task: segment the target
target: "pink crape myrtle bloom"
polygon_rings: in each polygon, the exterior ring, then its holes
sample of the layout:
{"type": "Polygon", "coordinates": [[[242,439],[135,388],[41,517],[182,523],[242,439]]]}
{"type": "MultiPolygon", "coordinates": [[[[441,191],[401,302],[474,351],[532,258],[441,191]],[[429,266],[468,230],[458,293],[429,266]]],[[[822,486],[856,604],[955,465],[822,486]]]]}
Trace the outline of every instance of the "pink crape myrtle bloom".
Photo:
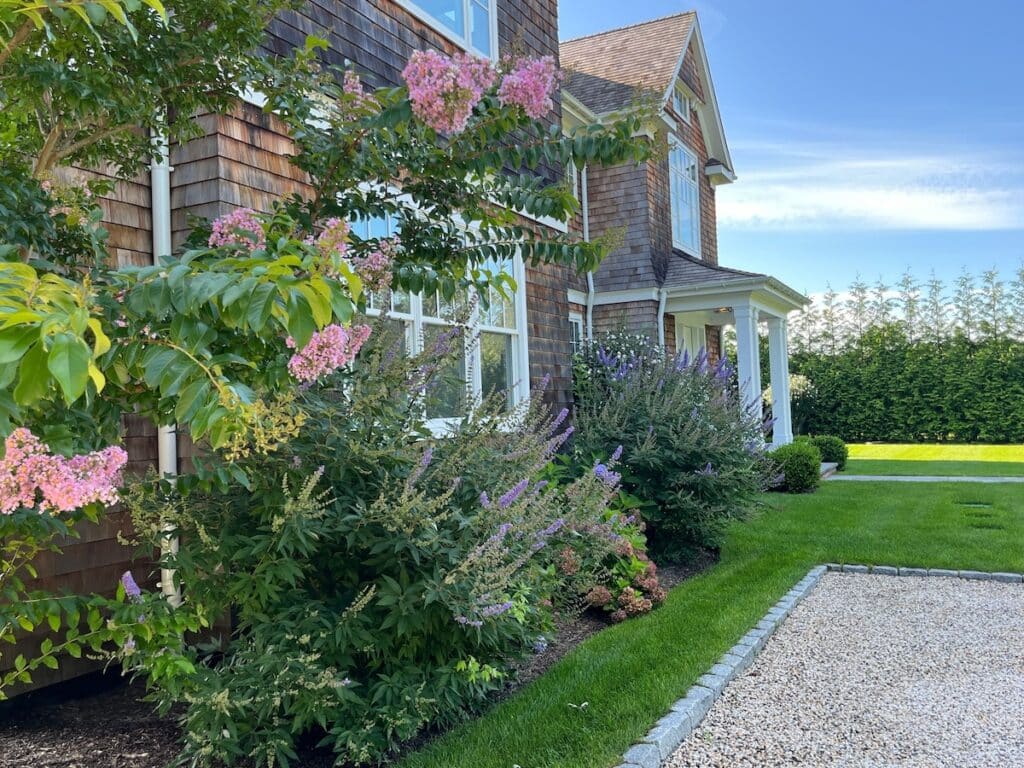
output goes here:
{"type": "Polygon", "coordinates": [[[350,230],[350,225],[345,221],[338,218],[330,218],[324,223],[324,227],[316,242],[318,248],[324,256],[332,260],[343,259],[347,253],[348,245],[348,237],[350,230]]]}
{"type": "Polygon", "coordinates": [[[553,57],[546,56],[533,59],[522,59],[515,61],[513,66],[504,76],[499,87],[498,94],[502,106],[516,105],[522,108],[530,118],[539,119],[545,116],[553,107],[552,95],[559,80],[559,74],[553,57]]]}
{"type": "MultiPolygon", "coordinates": [[[[297,379],[304,382],[312,382],[342,367],[352,361],[371,333],[371,327],[364,325],[351,326],[347,328],[337,324],[332,324],[313,334],[308,344],[290,358],[288,365],[289,371],[297,379]]],[[[290,337],[285,341],[288,347],[294,349],[296,345],[294,339],[290,337]]]]}
{"type": "Polygon", "coordinates": [[[0,461],[0,514],[11,514],[19,508],[38,508],[40,512],[67,512],[98,502],[110,505],[118,502],[118,489],[122,481],[122,471],[127,461],[127,454],[122,448],[114,446],[99,451],[67,458],[49,453],[49,448],[26,428],[17,428],[5,439],[5,455],[0,461]]]}
{"type": "Polygon", "coordinates": [[[497,75],[490,61],[462,54],[452,57],[430,50],[431,51],[414,51],[401,75],[407,84],[414,114],[425,123],[440,132],[454,134],[464,130],[474,107],[479,101],[485,91],[494,85],[497,75]]]}
{"type": "Polygon", "coordinates": [[[267,245],[262,225],[255,212],[249,208],[240,208],[214,220],[208,244],[212,247],[234,244],[243,245],[251,251],[264,249],[267,245]],[[238,230],[251,233],[256,237],[255,241],[251,238],[244,236],[238,230]]]}
{"type": "Polygon", "coordinates": [[[353,258],[353,266],[368,290],[382,294],[390,288],[392,281],[392,267],[396,250],[400,242],[398,236],[393,238],[381,240],[378,249],[373,251],[366,255],[353,258]]]}
{"type": "Polygon", "coordinates": [[[350,106],[353,112],[365,111],[378,106],[376,98],[365,90],[358,74],[353,71],[349,70],[344,73],[342,89],[343,93],[350,97],[350,106]]]}

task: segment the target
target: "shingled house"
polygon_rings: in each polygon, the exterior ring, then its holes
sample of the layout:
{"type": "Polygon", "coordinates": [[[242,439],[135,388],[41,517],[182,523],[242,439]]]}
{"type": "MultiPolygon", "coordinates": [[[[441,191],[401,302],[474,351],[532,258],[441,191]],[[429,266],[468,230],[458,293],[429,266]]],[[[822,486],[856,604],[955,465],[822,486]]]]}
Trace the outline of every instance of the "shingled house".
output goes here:
{"type": "Polygon", "coordinates": [[[758,343],[759,323],[768,325],[775,444],[791,442],[786,315],[801,308],[808,300],[773,277],[720,266],[717,240],[716,189],[736,180],[696,12],[687,12],[562,42],[560,46],[561,67],[568,72],[562,88],[563,126],[569,134],[578,125],[604,120],[615,113],[638,108],[651,109],[656,116],[646,134],[654,149],[652,159],[642,164],[574,171],[573,184],[580,192],[583,235],[592,238],[616,227],[624,230],[625,240],[592,275],[575,279],[569,290],[574,338],[590,338],[603,331],[624,329],[650,332],[667,349],[720,353],[722,326],[735,325],[738,350],[738,376],[748,401],[759,406],[762,392],[758,343]]]}
{"type": "MultiPolygon", "coordinates": [[[[647,138],[665,150],[643,165],[572,170],[571,181],[581,202],[581,214],[570,224],[549,220],[528,223],[591,237],[614,227],[625,227],[625,242],[590,276],[559,266],[528,267],[518,259],[511,265],[520,287],[512,304],[467,347],[464,370],[470,389],[505,388],[512,403],[528,397],[531,385],[550,374],[548,397],[556,407],[570,403],[572,350],[583,338],[624,325],[653,331],[668,348],[719,350],[721,325],[736,323],[740,349],[740,376],[750,393],[759,392],[756,324],[766,319],[771,340],[777,442],[790,440],[784,316],[805,300],[772,278],[718,267],[715,213],[715,188],[735,179],[695,14],[687,13],[558,44],[557,0],[310,0],[300,10],[283,13],[270,24],[265,45],[268,53],[286,55],[312,34],[328,39],[327,63],[353,66],[371,86],[395,85],[411,52],[428,48],[498,58],[504,51],[561,57],[563,66],[572,70],[550,117],[570,131],[578,124],[599,121],[644,99],[653,100],[660,114],[647,138]]],[[[121,263],[147,264],[178,246],[187,234],[189,215],[214,218],[242,206],[266,211],[275,198],[307,190],[303,174],[288,161],[293,147],[283,127],[253,96],[241,99],[232,114],[199,116],[202,135],[154,159],[150,173],[121,184],[102,202],[111,252],[121,263]]],[[[97,526],[83,526],[81,540],[68,542],[63,557],[45,556],[37,565],[44,586],[81,592],[108,592],[131,563],[131,552],[116,540],[120,522],[113,513],[97,526]]],[[[126,444],[133,470],[187,471],[191,446],[187,438],[134,419],[127,424],[126,444]]],[[[406,326],[413,350],[446,319],[425,297],[410,296],[391,306],[391,314],[406,326]]],[[[37,677],[38,684],[76,675],[92,667],[85,661],[68,660],[52,678],[37,677]]],[[[354,222],[366,233],[387,234],[389,221],[354,222]]]]}

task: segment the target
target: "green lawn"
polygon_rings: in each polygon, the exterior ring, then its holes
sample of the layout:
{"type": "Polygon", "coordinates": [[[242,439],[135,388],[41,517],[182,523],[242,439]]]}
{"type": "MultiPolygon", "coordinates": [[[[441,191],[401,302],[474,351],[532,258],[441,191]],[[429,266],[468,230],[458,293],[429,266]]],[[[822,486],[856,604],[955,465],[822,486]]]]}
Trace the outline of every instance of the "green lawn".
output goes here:
{"type": "Polygon", "coordinates": [[[850,460],[845,470],[846,474],[957,476],[1024,476],[1024,446],[1015,445],[881,444],[850,444],[850,460]]]}
{"type": "Polygon", "coordinates": [[[827,483],[813,496],[766,496],[768,506],[749,522],[732,527],[720,564],[674,589],[665,605],[649,615],[611,628],[589,639],[535,682],[482,717],[468,723],[403,761],[399,768],[598,768],[615,765],[624,750],[644,734],[713,662],[759,620],[763,614],[813,566],[828,561],[1024,572],[1024,499],[1019,486],[1001,485],[908,484],[869,483],[827,483]]]}

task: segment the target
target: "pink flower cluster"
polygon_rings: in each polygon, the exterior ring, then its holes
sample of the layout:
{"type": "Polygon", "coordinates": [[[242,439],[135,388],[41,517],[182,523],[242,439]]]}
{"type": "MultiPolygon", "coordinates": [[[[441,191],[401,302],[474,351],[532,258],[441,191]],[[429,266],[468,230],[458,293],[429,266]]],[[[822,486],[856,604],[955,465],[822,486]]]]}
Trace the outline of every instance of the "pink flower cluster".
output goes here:
{"type": "Polygon", "coordinates": [[[380,293],[386,292],[390,288],[392,281],[392,267],[396,250],[400,242],[398,236],[393,238],[381,240],[378,249],[366,255],[353,258],[353,266],[368,290],[380,293]]]}
{"type": "Polygon", "coordinates": [[[20,507],[31,509],[37,506],[40,512],[68,512],[96,502],[114,505],[118,500],[118,488],[122,481],[122,471],[127,461],[127,453],[116,445],[100,451],[67,458],[49,453],[49,448],[26,428],[17,428],[5,439],[5,455],[0,461],[0,514],[11,514],[20,507]]]}
{"type": "Polygon", "coordinates": [[[402,73],[407,84],[414,114],[437,131],[447,133],[459,133],[465,128],[474,106],[478,103],[484,92],[493,86],[498,75],[489,61],[461,54],[454,57],[431,51],[414,51],[402,73]]]}
{"type": "Polygon", "coordinates": [[[324,227],[316,242],[318,248],[325,257],[332,259],[341,259],[345,257],[348,247],[348,236],[351,228],[347,221],[337,218],[330,218],[324,223],[324,227]]]}
{"type": "Polygon", "coordinates": [[[344,73],[342,89],[343,93],[350,97],[349,101],[353,112],[357,112],[364,111],[377,106],[377,102],[374,96],[364,90],[361,80],[357,73],[349,70],[344,73]]]}
{"type": "Polygon", "coordinates": [[[559,80],[559,74],[553,57],[546,56],[534,59],[523,59],[516,61],[509,71],[503,78],[498,91],[499,100],[503,106],[515,105],[521,107],[530,118],[539,119],[545,116],[553,107],[552,95],[559,80]]]}
{"type": "MultiPolygon", "coordinates": [[[[352,361],[371,333],[371,327],[364,325],[358,325],[347,328],[336,324],[326,326],[322,331],[314,333],[307,345],[290,358],[288,365],[289,371],[297,380],[311,382],[342,367],[352,361]]],[[[295,341],[290,336],[286,341],[287,347],[295,349],[295,341]]]]}
{"type": "Polygon", "coordinates": [[[264,249],[266,245],[265,235],[262,224],[254,211],[249,208],[240,208],[214,220],[208,244],[212,247],[234,244],[243,245],[251,251],[264,249]],[[250,233],[254,236],[255,240],[242,234],[239,230],[250,233]]]}

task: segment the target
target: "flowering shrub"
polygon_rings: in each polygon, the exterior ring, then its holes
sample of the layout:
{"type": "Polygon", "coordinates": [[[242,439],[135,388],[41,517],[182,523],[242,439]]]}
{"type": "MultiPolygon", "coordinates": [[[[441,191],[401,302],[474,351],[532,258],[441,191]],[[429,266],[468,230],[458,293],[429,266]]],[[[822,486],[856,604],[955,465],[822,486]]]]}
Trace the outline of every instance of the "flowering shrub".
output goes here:
{"type": "Polygon", "coordinates": [[[659,584],[656,565],[648,558],[644,524],[640,515],[641,500],[619,489],[621,474],[615,470],[623,451],[620,445],[606,462],[599,462],[590,467],[580,465],[568,454],[561,454],[545,474],[559,483],[580,474],[591,473],[608,487],[617,490],[599,520],[588,520],[582,528],[571,530],[566,544],[555,559],[556,571],[566,584],[562,598],[569,608],[575,607],[592,608],[609,613],[612,620],[617,621],[649,611],[665,600],[666,594],[659,584]]]}
{"type": "Polygon", "coordinates": [[[538,398],[511,422],[499,403],[485,403],[445,440],[431,440],[423,419],[422,398],[408,395],[438,376],[456,352],[436,345],[413,359],[401,356],[382,322],[376,326],[354,369],[300,394],[304,409],[317,414],[287,446],[266,457],[240,459],[231,469],[244,474],[246,485],[221,494],[203,484],[218,471],[212,464],[174,499],[144,484],[128,496],[136,527],[151,544],[159,541],[168,518],[181,538],[181,551],[166,561],[186,586],[183,605],[176,611],[208,624],[232,608],[235,632],[220,642],[220,663],[195,646],[134,642],[123,661],[143,673],[169,655],[182,659],[185,672],[150,678],[162,705],[185,704],[186,758],[205,764],[248,756],[260,763],[290,758],[295,737],[317,727],[342,762],[373,763],[429,723],[448,723],[501,684],[506,661],[529,649],[550,624],[547,602],[561,583],[549,565],[572,542],[593,531],[592,553],[599,562],[625,540],[606,520],[605,508],[618,489],[614,480],[592,473],[560,485],[537,478],[567,436],[561,420],[547,415],[538,398]]]}
{"type": "MultiPolygon", "coordinates": [[[[579,206],[564,184],[543,184],[528,171],[565,164],[613,164],[646,158],[639,113],[564,137],[531,117],[547,95],[542,71],[525,73],[504,106],[497,92],[500,74],[488,62],[420,53],[408,73],[408,87],[367,91],[354,73],[322,68],[316,52],[327,43],[311,37],[291,60],[253,55],[270,16],[287,4],[209,1],[176,3],[172,22],[135,2],[126,4],[121,25],[19,24],[19,36],[0,55],[6,100],[0,119],[18,139],[0,145],[0,436],[22,427],[41,439],[40,447],[21,439],[13,451],[31,450],[28,477],[8,461],[0,539],[20,546],[0,569],[0,638],[46,624],[67,631],[59,648],[78,649],[79,625],[87,614],[91,649],[127,639],[115,617],[147,607],[126,648],[154,681],[220,698],[221,673],[194,669],[180,638],[238,603],[245,621],[224,669],[260,686],[247,705],[260,734],[243,726],[240,739],[266,738],[277,758],[287,755],[286,739],[268,726],[285,705],[275,692],[294,686],[333,694],[369,731],[337,736],[341,753],[374,754],[437,712],[449,713],[495,680],[489,665],[508,645],[487,622],[526,621],[520,606],[532,580],[515,578],[516,591],[474,593],[458,575],[444,593],[445,611],[458,606],[479,640],[432,650],[405,644],[406,619],[392,616],[394,664],[416,655],[424,690],[458,677],[455,694],[435,700],[405,687],[376,689],[372,703],[346,692],[380,683],[359,675],[386,665],[372,653],[366,625],[338,633],[331,663],[353,669],[350,688],[306,658],[310,640],[328,632],[317,618],[360,603],[347,591],[383,553],[348,540],[361,534],[363,512],[383,551],[396,540],[371,518],[402,509],[414,518],[432,505],[484,541],[495,533],[468,525],[484,491],[503,498],[526,474],[462,497],[468,482],[441,486],[429,466],[404,497],[362,494],[381,490],[408,454],[369,446],[325,431],[315,387],[349,364],[367,341],[368,326],[351,322],[373,291],[434,292],[446,300],[514,285],[494,264],[520,254],[528,264],[556,263],[592,270],[608,244],[517,225],[508,210],[567,221],[579,206]],[[59,166],[107,164],[128,179],[151,159],[153,134],[184,142],[197,127],[187,116],[231,109],[247,88],[260,90],[295,142],[294,162],[310,181],[308,198],[288,197],[261,213],[240,209],[192,233],[182,251],[150,266],[119,266],[107,250],[95,183],[63,186],[49,180],[59,166]],[[173,612],[145,593],[113,600],[52,595],[30,589],[31,562],[113,498],[122,417],[126,412],[180,428],[209,450],[212,472],[149,485],[156,498],[195,501],[198,520],[174,566],[190,576],[185,607],[173,612]],[[302,633],[283,640],[258,620],[258,607],[315,587],[327,595],[324,610],[293,617],[302,633]],[[279,463],[307,433],[322,440],[312,451],[334,475],[323,480],[339,497],[331,515],[317,493],[315,465],[288,470],[279,463]],[[388,217],[396,238],[359,237],[351,224],[388,217]],[[226,553],[243,552],[253,589],[229,581],[226,553]],[[348,548],[365,558],[332,583],[335,555],[348,548]],[[248,662],[265,653],[279,677],[272,682],[248,662]],[[323,526],[333,552],[306,539],[308,526],[323,526]],[[255,498],[256,480],[279,483],[255,498]],[[360,472],[381,471],[376,485],[360,472]],[[280,642],[299,655],[277,654],[280,642]],[[258,548],[280,538],[281,549],[258,548]]],[[[555,521],[537,513],[537,529],[514,540],[515,548],[450,549],[469,561],[491,558],[510,579],[535,559],[525,555],[555,521]]],[[[47,637],[34,660],[18,659],[0,686],[28,679],[36,664],[54,665],[58,647],[47,637]]],[[[370,585],[383,594],[405,583],[407,545],[370,585]]],[[[555,490],[524,488],[499,515],[555,502],[555,490]]],[[[413,403],[430,394],[431,361],[398,399],[413,403]]],[[[376,424],[391,407],[378,400],[379,413],[361,415],[360,427],[376,424]]],[[[296,704],[294,730],[302,730],[315,717],[296,704]]],[[[183,509],[161,503],[161,520],[182,519],[183,509]]],[[[163,522],[150,531],[154,545],[165,543],[163,522]]],[[[332,424],[352,425],[356,415],[342,413],[332,424]]],[[[432,534],[413,525],[417,543],[432,534]]]]}
{"type": "Polygon", "coordinates": [[[742,408],[732,382],[732,372],[725,359],[712,364],[705,353],[667,357],[645,347],[642,340],[616,339],[622,352],[608,350],[600,340],[584,348],[576,362],[576,409],[574,449],[578,456],[591,460],[607,455],[608,446],[623,444],[623,488],[651,502],[643,509],[651,551],[660,559],[677,559],[698,548],[717,547],[727,521],[746,515],[765,480],[763,424],[742,408]]]}

